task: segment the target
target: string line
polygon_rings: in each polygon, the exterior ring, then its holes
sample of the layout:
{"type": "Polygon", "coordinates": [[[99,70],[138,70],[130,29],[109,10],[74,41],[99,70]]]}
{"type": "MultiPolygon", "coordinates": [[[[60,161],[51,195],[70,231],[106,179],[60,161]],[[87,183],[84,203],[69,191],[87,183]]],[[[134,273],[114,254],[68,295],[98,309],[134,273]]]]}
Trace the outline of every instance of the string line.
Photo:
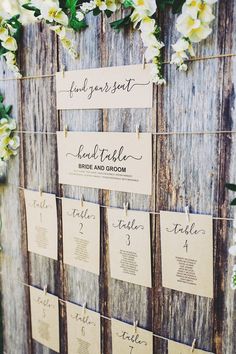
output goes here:
{"type": "MultiPolygon", "coordinates": [[[[183,131],[163,132],[144,132],[146,133],[159,136],[160,135],[205,135],[224,134],[236,134],[236,132],[235,130],[229,131],[231,130],[219,130],[221,131],[215,130],[217,131],[183,131]]],[[[29,131],[22,130],[24,131],[18,130],[13,131],[17,134],[21,134],[44,135],[55,135],[58,133],[57,132],[29,131]]],[[[100,132],[96,132],[94,133],[98,133],[100,132]]],[[[75,131],[70,131],[73,132],[75,131]]],[[[89,132],[84,132],[87,133],[89,132]]]]}
{"type": "MultiPolygon", "coordinates": [[[[212,215],[212,219],[217,220],[234,221],[234,218],[219,217],[213,216],[212,215]]],[[[112,208],[120,209],[122,208],[116,207],[115,207],[99,204],[97,203],[93,203],[100,206],[98,207],[105,208],[112,208]]],[[[144,211],[142,212],[146,212],[152,215],[160,215],[160,212],[150,211],[144,211]]],[[[72,198],[64,197],[55,196],[55,198],[59,200],[66,199],[70,199],[72,198]]],[[[36,191],[34,190],[33,190],[19,186],[18,188],[19,190],[23,190],[28,189],[26,190],[36,191]]],[[[86,204],[86,201],[84,199],[83,200],[86,204]]],[[[202,215],[200,214],[195,214],[198,215],[202,215]]],[[[130,210],[132,210],[131,208],[130,210]]]]}
{"type": "MultiPolygon", "coordinates": [[[[185,61],[187,62],[191,62],[216,59],[231,57],[236,57],[236,53],[227,53],[225,54],[221,54],[211,55],[207,56],[190,58],[185,61]]],[[[16,77],[8,78],[0,78],[0,81],[12,81],[32,79],[49,78],[54,77],[56,76],[55,72],[54,74],[35,75],[26,76],[22,76],[21,78],[14,78],[16,77]]],[[[169,64],[172,62],[169,60],[165,61],[164,60],[163,64],[169,64]]]]}

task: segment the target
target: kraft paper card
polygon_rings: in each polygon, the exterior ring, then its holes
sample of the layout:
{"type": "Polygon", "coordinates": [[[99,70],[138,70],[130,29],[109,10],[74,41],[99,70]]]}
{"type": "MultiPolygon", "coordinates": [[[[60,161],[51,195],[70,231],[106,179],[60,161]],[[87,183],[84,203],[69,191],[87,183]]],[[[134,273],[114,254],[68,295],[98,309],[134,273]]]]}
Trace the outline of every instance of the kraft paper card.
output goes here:
{"type": "Polygon", "coordinates": [[[149,331],[136,327],[114,319],[112,319],[112,354],[153,354],[153,333],[149,331]]]}
{"type": "Polygon", "coordinates": [[[168,212],[160,211],[161,233],[162,274],[162,282],[164,287],[196,295],[213,298],[213,241],[212,216],[204,215],[189,214],[189,221],[185,213],[168,212]]]}
{"type": "Polygon", "coordinates": [[[46,193],[42,193],[42,195],[38,192],[28,190],[24,190],[27,220],[28,251],[44,256],[57,260],[58,256],[58,247],[57,224],[57,214],[56,199],[55,195],[46,193]]]}
{"type": "MultiPolygon", "coordinates": [[[[191,347],[177,342],[172,341],[168,341],[168,354],[190,354],[191,352],[191,347]]],[[[194,348],[194,354],[212,354],[212,353],[204,351],[197,349],[194,348]]]]}
{"type": "Polygon", "coordinates": [[[30,293],[31,315],[32,337],[33,339],[47,347],[59,353],[60,352],[59,335],[59,310],[58,299],[56,296],[46,293],[45,295],[43,291],[33,287],[30,287],[30,293]]]}
{"type": "Polygon", "coordinates": [[[82,109],[115,108],[152,108],[153,88],[151,72],[151,65],[146,64],[144,70],[142,65],[135,65],[115,67],[110,67],[94,69],[71,71],[57,73],[56,78],[57,104],[57,109],[82,109]]]}
{"type": "Polygon", "coordinates": [[[99,275],[100,271],[100,209],[99,205],[77,200],[63,198],[62,201],[63,236],[63,253],[64,263],[74,266],[99,275]]]}
{"type": "Polygon", "coordinates": [[[57,132],[58,155],[59,163],[59,183],[65,184],[104,189],[135,193],[147,194],[150,195],[152,191],[152,143],[151,134],[147,133],[142,133],[138,136],[134,133],[119,133],[77,132],[68,132],[66,136],[63,132],[57,132]]]}
{"type": "Polygon", "coordinates": [[[121,209],[109,208],[108,213],[109,249],[110,255],[110,261],[111,277],[117,279],[144,286],[148,287],[152,287],[151,268],[151,255],[150,232],[150,217],[149,213],[137,211],[132,211],[128,210],[126,215],[125,211],[121,209]]]}
{"type": "Polygon", "coordinates": [[[68,354],[101,354],[101,347],[100,338],[101,334],[100,325],[100,315],[97,313],[89,310],[77,305],[72,304],[67,302],[66,308],[67,310],[67,320],[68,342],[68,354]]]}

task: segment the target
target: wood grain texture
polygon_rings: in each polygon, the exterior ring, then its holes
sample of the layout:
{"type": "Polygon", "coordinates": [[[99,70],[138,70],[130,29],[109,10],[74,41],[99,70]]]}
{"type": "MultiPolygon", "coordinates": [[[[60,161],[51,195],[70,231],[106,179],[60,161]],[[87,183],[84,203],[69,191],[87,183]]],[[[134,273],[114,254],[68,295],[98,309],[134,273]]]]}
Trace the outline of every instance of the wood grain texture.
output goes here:
{"type": "MultiPolygon", "coordinates": [[[[63,264],[61,204],[58,200],[59,254],[58,262],[39,256],[27,253],[24,199],[12,185],[20,184],[30,189],[38,190],[39,183],[44,191],[79,200],[82,193],[86,201],[122,208],[124,202],[129,202],[130,209],[141,210],[169,210],[182,211],[188,203],[192,212],[224,217],[234,215],[227,201],[234,196],[225,190],[225,182],[235,182],[236,135],[210,135],[189,135],[153,136],[153,190],[152,197],[134,194],[63,185],[58,186],[56,136],[24,135],[20,157],[10,163],[10,185],[0,189],[1,204],[0,208],[3,225],[1,240],[4,250],[1,265],[1,281],[3,293],[4,329],[5,353],[10,354],[20,353],[29,354],[44,354],[53,352],[31,340],[28,294],[28,290],[9,280],[9,272],[31,284],[42,288],[47,282],[50,292],[78,304],[87,303],[88,308],[130,323],[136,318],[141,326],[163,336],[191,345],[193,339],[197,337],[197,347],[218,354],[234,354],[236,350],[235,332],[236,328],[235,294],[230,288],[231,270],[235,260],[228,256],[227,249],[232,243],[232,222],[214,220],[214,263],[215,298],[212,300],[162,288],[159,222],[159,216],[151,216],[151,229],[153,268],[153,289],[146,288],[111,279],[109,261],[109,241],[106,209],[101,208],[101,274],[99,278],[93,274],[63,264]],[[17,303],[23,304],[16,311],[17,303]]],[[[71,131],[112,131],[134,132],[138,124],[141,132],[172,131],[199,131],[236,130],[235,99],[236,58],[226,58],[195,62],[190,64],[188,73],[179,73],[174,66],[165,65],[164,70],[168,82],[165,87],[155,88],[153,109],[123,109],[62,111],[58,114],[56,110],[54,78],[23,81],[18,85],[14,82],[0,83],[0,91],[12,92],[8,101],[15,104],[15,112],[24,130],[47,131],[62,130],[66,123],[71,131]]],[[[89,17],[90,28],[74,37],[82,59],[73,61],[64,50],[53,33],[41,24],[28,27],[24,32],[21,65],[24,75],[54,73],[64,65],[67,70],[138,63],[142,61],[143,49],[139,33],[130,29],[117,33],[109,29],[109,22],[120,17],[118,13],[110,19],[89,17]]],[[[220,53],[236,53],[235,32],[236,5],[234,0],[220,0],[215,11],[216,16],[212,37],[196,47],[196,56],[204,56],[220,53]]],[[[165,59],[169,58],[172,44],[177,38],[172,12],[168,10],[159,16],[165,43],[165,59]]],[[[102,319],[102,354],[112,354],[110,322],[102,319]]],[[[60,305],[61,323],[61,353],[67,354],[65,307],[60,305]]],[[[154,338],[154,354],[168,354],[167,344],[165,340],[154,338]]],[[[1,76],[9,73],[4,74],[5,66],[0,64],[1,76]]]]}

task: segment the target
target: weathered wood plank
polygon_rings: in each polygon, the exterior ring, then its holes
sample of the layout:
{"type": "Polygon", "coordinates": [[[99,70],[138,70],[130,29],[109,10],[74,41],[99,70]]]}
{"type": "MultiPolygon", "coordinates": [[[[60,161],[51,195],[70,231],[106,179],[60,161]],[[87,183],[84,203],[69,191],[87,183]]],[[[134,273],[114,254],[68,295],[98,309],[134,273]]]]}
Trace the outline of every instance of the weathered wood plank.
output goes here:
{"type": "MultiPolygon", "coordinates": [[[[56,135],[24,134],[23,148],[24,154],[24,168],[22,172],[24,175],[24,187],[33,190],[38,190],[40,185],[43,191],[57,194],[58,189],[57,176],[56,135]]],[[[23,130],[30,131],[40,131],[55,132],[57,128],[57,115],[55,99],[55,78],[26,80],[22,81],[21,98],[22,104],[23,130]]],[[[57,58],[56,54],[57,43],[55,34],[50,31],[46,25],[39,24],[26,27],[24,32],[23,43],[24,52],[22,52],[22,70],[25,75],[39,75],[51,73],[54,74],[57,69],[57,58]],[[33,45],[32,38],[36,44],[38,45],[33,45]]],[[[32,253],[28,253],[29,265],[29,284],[42,288],[46,283],[48,286],[48,291],[54,294],[59,295],[61,283],[60,278],[60,263],[56,261],[32,253]]],[[[32,353],[52,353],[54,352],[34,341],[32,343],[32,353]]],[[[24,238],[28,237],[25,233],[24,238]]]]}
{"type": "MultiPolygon", "coordinates": [[[[27,257],[24,238],[22,237],[24,230],[21,224],[22,217],[21,212],[22,205],[19,197],[20,173],[20,167],[23,156],[20,154],[9,162],[8,167],[8,185],[0,187],[0,216],[1,220],[0,241],[2,249],[2,253],[0,257],[1,281],[1,302],[3,318],[3,325],[4,353],[13,354],[17,351],[30,352],[30,340],[28,335],[29,319],[29,314],[27,306],[19,306],[19,302],[25,305],[28,303],[28,291],[18,281],[27,282],[27,262],[24,261],[27,257]]],[[[21,129],[20,97],[19,93],[20,84],[15,81],[6,81],[0,83],[0,91],[4,96],[6,105],[13,105],[12,117],[16,119],[19,129],[21,129]]],[[[0,77],[12,77],[12,74],[6,69],[6,65],[1,59],[0,72],[0,77]]]]}
{"type": "MultiPolygon", "coordinates": [[[[100,31],[101,21],[99,17],[95,19],[89,15],[88,20],[90,27],[85,31],[75,35],[75,42],[81,57],[80,59],[76,60],[71,59],[68,53],[60,45],[58,54],[59,60],[59,68],[61,71],[64,65],[66,70],[73,70],[85,68],[101,67],[100,52],[101,43],[100,40],[100,31]]],[[[88,308],[99,312],[99,277],[96,275],[65,264],[63,277],[64,281],[61,285],[62,287],[62,296],[66,299],[77,304],[83,304],[86,302],[88,308]]],[[[61,111],[60,114],[59,126],[61,131],[67,124],[68,130],[75,131],[102,131],[102,114],[101,110],[91,110],[87,111],[77,110],[73,111],[61,111]]],[[[65,185],[61,185],[60,194],[61,196],[79,200],[83,194],[85,201],[97,203],[101,202],[100,194],[98,189],[87,188],[65,185]]],[[[101,254],[101,264],[103,261],[101,254]]],[[[66,318],[64,322],[66,326],[66,318]]]]}

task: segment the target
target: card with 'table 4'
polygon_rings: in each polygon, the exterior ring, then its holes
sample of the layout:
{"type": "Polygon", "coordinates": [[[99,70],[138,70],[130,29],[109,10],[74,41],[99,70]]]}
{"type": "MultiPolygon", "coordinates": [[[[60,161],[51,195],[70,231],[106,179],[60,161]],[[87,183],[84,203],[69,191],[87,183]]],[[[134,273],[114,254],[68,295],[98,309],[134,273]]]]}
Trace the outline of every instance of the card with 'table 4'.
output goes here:
{"type": "Polygon", "coordinates": [[[153,88],[151,73],[151,65],[147,64],[144,69],[142,65],[132,65],[81,70],[73,71],[69,71],[62,73],[57,73],[56,78],[57,102],[57,109],[76,109],[121,108],[152,108],[153,88]]]}

